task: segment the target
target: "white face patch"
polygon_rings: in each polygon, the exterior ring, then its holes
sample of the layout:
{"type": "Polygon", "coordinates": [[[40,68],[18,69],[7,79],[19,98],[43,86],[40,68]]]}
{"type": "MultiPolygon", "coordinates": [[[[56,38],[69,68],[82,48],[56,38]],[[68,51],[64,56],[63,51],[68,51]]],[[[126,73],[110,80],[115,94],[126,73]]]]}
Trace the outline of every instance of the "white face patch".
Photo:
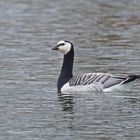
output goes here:
{"type": "Polygon", "coordinates": [[[56,44],[59,45],[58,50],[64,54],[65,56],[71,49],[71,44],[68,42],[62,41],[60,41],[56,44]]]}

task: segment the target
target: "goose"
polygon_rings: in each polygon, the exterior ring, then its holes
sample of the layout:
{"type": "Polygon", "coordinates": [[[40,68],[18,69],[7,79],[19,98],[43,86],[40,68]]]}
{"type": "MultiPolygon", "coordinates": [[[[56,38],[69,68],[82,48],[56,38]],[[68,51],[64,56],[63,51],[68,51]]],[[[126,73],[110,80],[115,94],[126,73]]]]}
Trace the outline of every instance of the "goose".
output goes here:
{"type": "Polygon", "coordinates": [[[57,83],[57,89],[58,93],[69,92],[77,91],[78,92],[91,92],[95,91],[96,92],[100,92],[111,91],[111,88],[113,91],[113,88],[122,85],[124,85],[131,82],[137,80],[135,79],[140,79],[140,75],[132,74],[119,74],[101,73],[86,73],[80,74],[73,76],[73,71],[74,53],[74,48],[73,44],[69,41],[64,41],[62,40],[57,43],[56,47],[55,47],[51,50],[57,50],[64,54],[63,62],[60,75],[59,76],[57,83]]]}

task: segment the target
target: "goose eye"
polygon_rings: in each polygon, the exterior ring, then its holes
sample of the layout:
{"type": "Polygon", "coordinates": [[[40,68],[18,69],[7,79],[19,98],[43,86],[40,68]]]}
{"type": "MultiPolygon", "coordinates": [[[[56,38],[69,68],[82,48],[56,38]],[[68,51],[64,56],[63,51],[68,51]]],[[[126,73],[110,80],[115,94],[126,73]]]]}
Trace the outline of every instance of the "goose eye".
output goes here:
{"type": "Polygon", "coordinates": [[[61,44],[58,45],[61,46],[65,45],[65,43],[61,43],[61,44]]]}

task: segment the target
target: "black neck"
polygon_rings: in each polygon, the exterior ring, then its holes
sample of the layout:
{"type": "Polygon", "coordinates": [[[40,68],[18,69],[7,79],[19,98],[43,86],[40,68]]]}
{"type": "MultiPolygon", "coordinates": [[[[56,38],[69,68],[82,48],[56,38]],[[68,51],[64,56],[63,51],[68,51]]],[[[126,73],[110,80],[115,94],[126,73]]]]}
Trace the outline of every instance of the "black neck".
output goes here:
{"type": "Polygon", "coordinates": [[[70,52],[69,52],[65,55],[64,56],[63,63],[60,75],[58,79],[57,85],[58,91],[59,93],[64,84],[68,82],[70,79],[71,77],[72,79],[73,73],[72,75],[73,68],[74,54],[73,46],[70,52]]]}

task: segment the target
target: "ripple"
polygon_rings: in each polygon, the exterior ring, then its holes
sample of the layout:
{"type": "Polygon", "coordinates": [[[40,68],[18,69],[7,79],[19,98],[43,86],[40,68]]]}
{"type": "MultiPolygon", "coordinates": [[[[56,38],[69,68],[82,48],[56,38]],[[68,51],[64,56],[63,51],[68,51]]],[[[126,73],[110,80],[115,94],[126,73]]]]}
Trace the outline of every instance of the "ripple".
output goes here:
{"type": "Polygon", "coordinates": [[[123,91],[104,94],[84,94],[60,95],[56,93],[56,83],[61,67],[62,59],[62,55],[56,52],[52,52],[51,49],[58,41],[64,39],[71,40],[75,46],[75,56],[74,73],[91,72],[112,72],[110,73],[122,72],[139,73],[140,66],[139,47],[139,11],[139,1],[125,1],[103,0],[94,1],[88,0],[72,1],[64,0],[60,1],[30,0],[31,1],[24,0],[20,1],[16,0],[1,0],[0,5],[0,61],[0,115],[0,139],[10,139],[19,140],[35,139],[39,140],[46,139],[52,139],[56,140],[61,139],[78,139],[82,140],[89,139],[139,139],[140,115],[140,101],[139,90],[140,92],[139,82],[135,84],[129,92],[123,91]]]}

